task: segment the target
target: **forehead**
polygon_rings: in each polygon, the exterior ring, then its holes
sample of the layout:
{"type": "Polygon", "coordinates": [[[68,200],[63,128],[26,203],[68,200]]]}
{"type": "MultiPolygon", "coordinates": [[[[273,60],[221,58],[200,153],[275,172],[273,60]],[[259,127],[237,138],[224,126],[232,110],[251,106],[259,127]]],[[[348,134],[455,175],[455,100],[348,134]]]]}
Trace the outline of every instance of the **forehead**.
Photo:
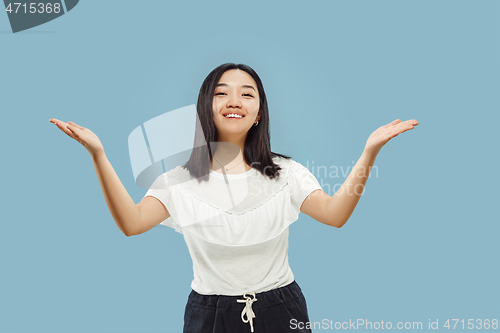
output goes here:
{"type": "Polygon", "coordinates": [[[257,90],[257,86],[253,78],[246,72],[242,70],[237,69],[234,69],[224,72],[220,78],[218,83],[223,83],[232,86],[250,85],[254,87],[256,91],[257,90]]]}

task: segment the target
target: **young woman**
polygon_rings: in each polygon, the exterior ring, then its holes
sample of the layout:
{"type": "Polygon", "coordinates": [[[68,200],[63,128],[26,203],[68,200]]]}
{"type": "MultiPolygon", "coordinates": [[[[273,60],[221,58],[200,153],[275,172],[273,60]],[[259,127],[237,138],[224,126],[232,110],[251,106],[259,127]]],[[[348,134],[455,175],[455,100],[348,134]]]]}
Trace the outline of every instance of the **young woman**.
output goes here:
{"type": "Polygon", "coordinates": [[[56,119],[50,120],[68,135],[82,144],[90,153],[106,202],[118,227],[127,236],[141,234],[161,223],[183,234],[193,261],[194,277],[184,314],[184,332],[257,332],[312,332],[307,326],[309,320],[306,301],[288,263],[288,227],[302,212],[322,223],[339,228],[347,222],[357,204],[378,152],[392,138],[418,125],[416,120],[402,121],[398,119],[378,129],[370,135],[360,158],[340,189],[331,197],[323,191],[317,180],[304,166],[287,156],[271,152],[267,99],[259,76],[247,65],[227,63],[214,69],[203,82],[198,98],[197,113],[203,131],[196,131],[195,142],[206,141],[205,145],[196,144],[187,163],[158,176],[141,201],[136,205],[126,191],[106,157],[98,137],[88,129],[71,122],[65,123],[56,119]]]}

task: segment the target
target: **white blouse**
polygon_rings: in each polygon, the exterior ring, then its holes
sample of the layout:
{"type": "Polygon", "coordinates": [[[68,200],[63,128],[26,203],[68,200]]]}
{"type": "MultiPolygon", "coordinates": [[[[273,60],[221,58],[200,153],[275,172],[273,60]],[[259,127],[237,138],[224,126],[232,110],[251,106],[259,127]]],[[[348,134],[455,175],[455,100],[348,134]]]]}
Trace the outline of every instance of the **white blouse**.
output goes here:
{"type": "Polygon", "coordinates": [[[192,289],[200,294],[236,296],[251,291],[258,293],[285,286],[294,281],[294,276],[288,264],[288,226],[298,219],[301,204],[311,192],[321,188],[320,184],[311,172],[301,164],[290,159],[274,157],[273,161],[282,168],[278,179],[270,179],[253,168],[247,172],[240,174],[224,174],[211,170],[208,181],[199,183],[188,171],[180,166],[158,176],[145,195],[156,197],[169,211],[170,217],[160,224],[173,228],[183,235],[193,262],[194,279],[191,284],[192,289]]]}

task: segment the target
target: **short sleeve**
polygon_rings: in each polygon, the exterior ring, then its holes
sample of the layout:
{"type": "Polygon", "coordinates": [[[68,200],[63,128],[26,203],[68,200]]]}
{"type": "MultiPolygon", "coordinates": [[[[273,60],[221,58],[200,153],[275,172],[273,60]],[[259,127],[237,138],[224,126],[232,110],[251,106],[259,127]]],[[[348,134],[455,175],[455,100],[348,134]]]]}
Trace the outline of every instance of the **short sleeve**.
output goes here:
{"type": "Polygon", "coordinates": [[[294,161],[295,166],[291,169],[288,181],[290,188],[290,194],[293,207],[295,208],[297,212],[300,212],[300,208],[305,199],[314,191],[322,188],[315,176],[305,167],[299,163],[294,161]]]}
{"type": "Polygon", "coordinates": [[[144,196],[143,198],[150,196],[157,198],[166,208],[171,216],[159,224],[175,229],[175,231],[182,234],[182,229],[176,220],[177,216],[177,212],[172,198],[172,187],[170,183],[169,179],[165,173],[159,176],[158,176],[144,196]]]}

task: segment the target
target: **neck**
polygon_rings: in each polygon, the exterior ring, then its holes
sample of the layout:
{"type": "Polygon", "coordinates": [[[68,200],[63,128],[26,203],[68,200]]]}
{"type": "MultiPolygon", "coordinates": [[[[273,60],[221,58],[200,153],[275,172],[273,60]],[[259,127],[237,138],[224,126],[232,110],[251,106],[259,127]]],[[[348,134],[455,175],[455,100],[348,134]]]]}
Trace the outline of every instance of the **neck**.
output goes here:
{"type": "Polygon", "coordinates": [[[244,146],[242,143],[228,142],[218,140],[216,151],[212,154],[214,158],[212,162],[212,166],[213,170],[217,170],[223,167],[230,170],[230,172],[237,172],[248,169],[244,160],[244,146]]]}
{"type": "MultiPolygon", "coordinates": [[[[240,151],[243,152],[244,150],[244,146],[246,139],[247,133],[242,134],[237,136],[233,134],[234,135],[229,135],[225,133],[221,133],[219,130],[218,137],[218,143],[223,142],[228,144],[226,145],[221,145],[223,149],[228,150],[229,150],[229,146],[234,146],[232,145],[238,146],[240,151]]],[[[236,148],[235,147],[231,148],[231,149],[235,150],[236,148]]]]}

